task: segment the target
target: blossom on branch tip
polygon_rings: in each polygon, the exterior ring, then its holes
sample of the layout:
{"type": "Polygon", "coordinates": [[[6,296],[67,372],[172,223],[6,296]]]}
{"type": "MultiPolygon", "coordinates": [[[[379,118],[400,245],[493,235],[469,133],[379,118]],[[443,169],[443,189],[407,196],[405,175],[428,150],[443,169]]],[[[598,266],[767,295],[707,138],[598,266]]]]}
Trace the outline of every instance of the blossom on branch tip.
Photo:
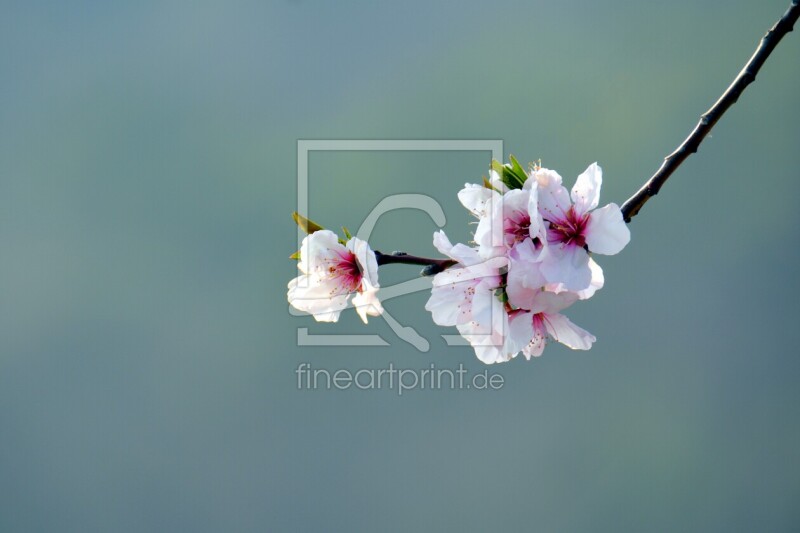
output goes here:
{"type": "Polygon", "coordinates": [[[594,162],[578,178],[570,194],[562,184],[561,176],[555,171],[541,168],[533,172],[539,188],[539,209],[547,228],[547,256],[543,262],[542,271],[550,283],[562,284],[565,289],[575,291],[585,290],[591,286],[593,278],[589,252],[605,255],[614,255],[621,251],[630,240],[630,232],[623,219],[620,208],[613,202],[597,210],[602,180],[602,169],[594,162]]]}
{"type": "Polygon", "coordinates": [[[302,274],[288,283],[288,302],[298,310],[312,314],[317,321],[336,322],[342,310],[347,307],[353,294],[352,303],[363,322],[367,324],[367,315],[377,316],[384,312],[377,296],[378,288],[378,265],[375,255],[366,242],[355,237],[350,238],[345,245],[340,243],[336,234],[328,230],[318,230],[305,237],[301,246],[298,267],[302,274]]]}

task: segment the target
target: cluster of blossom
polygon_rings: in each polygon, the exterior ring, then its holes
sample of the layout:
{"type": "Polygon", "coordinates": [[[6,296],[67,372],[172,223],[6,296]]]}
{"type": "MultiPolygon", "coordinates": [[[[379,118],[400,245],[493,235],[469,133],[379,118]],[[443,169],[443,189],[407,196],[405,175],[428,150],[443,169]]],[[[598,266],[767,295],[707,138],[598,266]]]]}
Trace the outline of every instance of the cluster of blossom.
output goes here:
{"type": "MultiPolygon", "coordinates": [[[[522,353],[527,359],[541,355],[549,338],[574,349],[588,350],[597,339],[561,313],[576,301],[589,298],[604,285],[603,271],[590,255],[612,255],[621,251],[631,238],[618,206],[612,203],[598,209],[602,172],[596,162],[579,176],[571,192],[564,187],[561,176],[555,171],[535,166],[525,171],[512,156],[510,165],[493,164],[490,179],[481,184],[467,184],[458,194],[459,201],[478,219],[473,245],[452,244],[442,230],[434,234],[433,245],[455,263],[434,277],[431,297],[425,306],[436,324],[455,327],[472,346],[478,358],[485,363],[505,362],[522,353]]],[[[351,294],[356,293],[353,303],[365,323],[367,314],[378,315],[382,310],[376,295],[378,287],[376,257],[366,242],[353,237],[343,244],[331,231],[321,230],[308,235],[302,244],[299,268],[304,273],[289,284],[289,301],[293,306],[314,315],[317,320],[336,321],[351,294]]]]}

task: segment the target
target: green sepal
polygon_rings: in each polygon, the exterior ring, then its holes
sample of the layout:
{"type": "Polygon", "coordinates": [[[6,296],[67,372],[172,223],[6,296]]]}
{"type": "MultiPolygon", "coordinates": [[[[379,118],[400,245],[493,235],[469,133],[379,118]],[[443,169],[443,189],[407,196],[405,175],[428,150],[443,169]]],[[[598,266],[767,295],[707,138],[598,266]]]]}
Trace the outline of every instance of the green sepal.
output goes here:
{"type": "Polygon", "coordinates": [[[352,235],[347,228],[348,227],[342,226],[342,230],[347,240],[348,240],[352,239],[352,235]]]}
{"type": "Polygon", "coordinates": [[[289,256],[290,259],[299,260],[301,259],[300,251],[299,250],[289,256]]]}
{"type": "Polygon", "coordinates": [[[323,227],[296,212],[292,212],[292,217],[296,223],[302,230],[308,234],[311,234],[317,231],[324,229],[323,227]]]}
{"type": "Polygon", "coordinates": [[[495,160],[492,161],[491,168],[499,175],[500,179],[505,185],[511,189],[521,189],[528,177],[524,170],[516,158],[512,155],[509,155],[511,164],[502,164],[495,160]]]}
{"type": "Polygon", "coordinates": [[[509,302],[508,301],[509,297],[504,287],[498,287],[495,291],[494,293],[497,298],[503,303],[509,302]]]}
{"type": "Polygon", "coordinates": [[[487,189],[495,191],[499,193],[501,191],[498,191],[496,187],[494,187],[488,179],[484,176],[483,177],[483,187],[487,189]]]}

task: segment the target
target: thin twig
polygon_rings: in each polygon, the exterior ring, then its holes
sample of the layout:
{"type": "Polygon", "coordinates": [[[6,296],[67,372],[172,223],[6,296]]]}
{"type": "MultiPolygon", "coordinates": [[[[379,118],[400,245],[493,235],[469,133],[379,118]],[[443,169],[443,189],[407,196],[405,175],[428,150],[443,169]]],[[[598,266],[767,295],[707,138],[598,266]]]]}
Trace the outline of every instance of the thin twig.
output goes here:
{"type": "Polygon", "coordinates": [[[790,31],[800,15],[800,0],[793,0],[790,7],[777,23],[763,37],[753,55],[728,88],[710,109],[703,114],[694,129],[678,148],[664,159],[663,163],[653,176],[630,198],[624,203],[621,209],[625,221],[629,222],[649,199],[657,194],[664,183],[689,155],[696,152],[700,144],[721,117],[738,99],[747,86],[754,81],[760,69],[781,39],[790,31]]]}
{"type": "Polygon", "coordinates": [[[379,266],[387,264],[408,264],[426,266],[419,275],[426,276],[434,275],[456,264],[456,261],[449,259],[434,259],[410,255],[404,252],[393,252],[389,254],[385,254],[375,250],[377,262],[379,266]]]}

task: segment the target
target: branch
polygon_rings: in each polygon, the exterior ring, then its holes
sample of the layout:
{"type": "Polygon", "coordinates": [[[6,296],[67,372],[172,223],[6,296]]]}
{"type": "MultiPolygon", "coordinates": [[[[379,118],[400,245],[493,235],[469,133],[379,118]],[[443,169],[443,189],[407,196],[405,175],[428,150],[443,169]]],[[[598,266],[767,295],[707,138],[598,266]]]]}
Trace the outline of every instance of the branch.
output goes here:
{"type": "Polygon", "coordinates": [[[456,264],[456,261],[449,259],[433,259],[410,255],[404,252],[393,252],[389,254],[385,254],[375,250],[377,262],[379,266],[389,264],[402,264],[421,265],[425,267],[419,275],[426,276],[434,275],[456,264]]]}
{"type": "Polygon", "coordinates": [[[663,163],[653,176],[630,198],[624,203],[621,209],[625,221],[629,222],[649,199],[657,194],[664,183],[689,155],[696,152],[700,144],[721,117],[738,99],[747,86],[754,81],[758,72],[782,38],[791,31],[800,14],[800,0],[793,0],[791,6],[776,24],[763,37],[753,55],[728,88],[710,109],[703,114],[694,129],[678,148],[664,159],[663,163]]]}

